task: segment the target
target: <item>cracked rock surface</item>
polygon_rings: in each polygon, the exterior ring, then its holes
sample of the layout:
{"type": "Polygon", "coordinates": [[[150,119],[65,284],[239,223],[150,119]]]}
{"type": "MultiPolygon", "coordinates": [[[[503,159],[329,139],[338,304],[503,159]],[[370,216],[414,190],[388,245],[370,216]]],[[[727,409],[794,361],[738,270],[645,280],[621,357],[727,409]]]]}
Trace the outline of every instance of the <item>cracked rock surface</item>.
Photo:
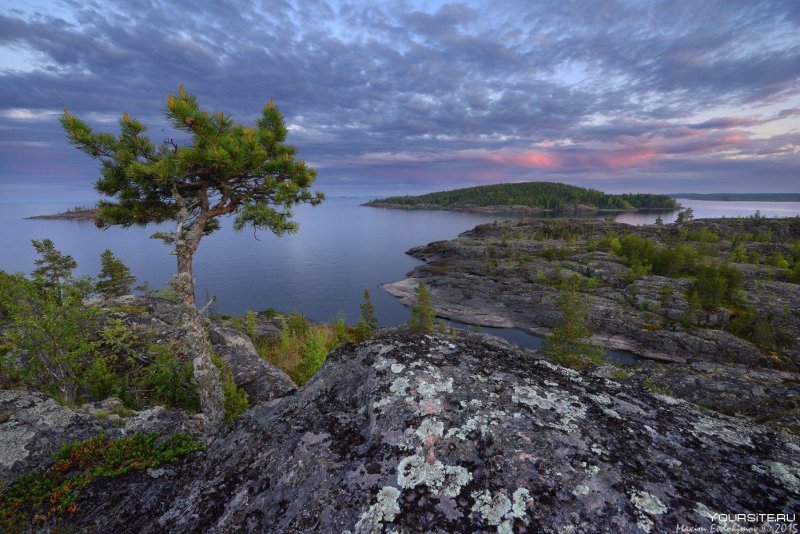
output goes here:
{"type": "Polygon", "coordinates": [[[710,527],[713,512],[793,512],[800,504],[800,445],[793,436],[777,433],[743,418],[731,418],[700,409],[684,401],[559,367],[489,336],[462,333],[455,337],[417,335],[396,329],[358,345],[348,345],[332,353],[321,372],[293,395],[261,403],[246,413],[229,433],[179,464],[170,465],[167,477],[139,473],[94,484],[83,493],[72,527],[101,532],[231,531],[386,532],[394,531],[587,532],[674,531],[678,524],[710,527]]]}

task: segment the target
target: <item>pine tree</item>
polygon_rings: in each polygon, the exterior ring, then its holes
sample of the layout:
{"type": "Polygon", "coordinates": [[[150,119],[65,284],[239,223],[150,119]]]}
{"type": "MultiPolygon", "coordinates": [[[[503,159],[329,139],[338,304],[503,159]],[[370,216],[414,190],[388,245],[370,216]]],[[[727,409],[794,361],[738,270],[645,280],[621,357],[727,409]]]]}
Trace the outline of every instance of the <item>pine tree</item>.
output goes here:
{"type": "Polygon", "coordinates": [[[409,324],[412,330],[418,332],[431,332],[433,329],[433,320],[435,316],[435,312],[430,299],[430,292],[427,286],[424,282],[420,282],[416,290],[417,296],[417,302],[412,308],[409,324]]]}
{"type": "Polygon", "coordinates": [[[356,328],[359,338],[362,340],[368,339],[377,326],[377,318],[375,315],[375,311],[370,299],[370,295],[368,289],[364,289],[363,296],[364,299],[360,307],[360,316],[356,328]]]}
{"type": "Polygon", "coordinates": [[[692,207],[687,207],[687,208],[679,212],[676,219],[676,224],[682,224],[690,221],[694,219],[694,215],[692,207]]]}
{"type": "Polygon", "coordinates": [[[36,278],[42,279],[50,285],[56,287],[60,287],[67,279],[71,278],[73,270],[77,267],[77,263],[71,255],[64,254],[56,249],[52,240],[47,238],[40,240],[32,240],[32,245],[40,257],[33,262],[37,267],[31,274],[36,278]]]}
{"type": "Polygon", "coordinates": [[[115,296],[127,295],[131,293],[131,286],[136,282],[136,278],[130,273],[130,269],[120,260],[114,256],[111,250],[107,249],[101,254],[101,271],[99,275],[99,280],[95,287],[97,291],[106,295],[115,296]]]}
{"type": "Polygon", "coordinates": [[[210,113],[200,107],[195,96],[188,94],[181,84],[177,95],[169,94],[166,106],[166,118],[176,129],[188,134],[189,142],[181,145],[169,138],[156,146],[145,134],[145,125],[125,113],[120,120],[121,134],[95,133],[87,123],[65,111],[60,121],[71,143],[92,157],[100,160],[102,177],[94,184],[98,192],[110,199],[98,203],[97,225],[101,227],[143,225],[173,221],[176,228],[171,232],[156,232],[153,236],[171,246],[177,259],[177,272],[173,286],[180,301],[185,304],[186,353],[193,355],[193,374],[208,430],[213,432],[222,425],[224,416],[223,381],[212,359],[212,350],[199,313],[195,306],[195,287],[192,268],[193,258],[202,238],[218,229],[220,216],[236,215],[233,226],[237,231],[247,227],[268,230],[278,235],[297,231],[291,208],[303,203],[320,204],[324,196],[309,190],[317,173],[296,156],[296,148],[284,142],[288,133],[283,117],[274,102],[268,102],[254,126],[241,125],[222,112],[210,113]]]}
{"type": "Polygon", "coordinates": [[[601,363],[603,355],[603,350],[588,343],[591,332],[586,324],[588,309],[578,291],[573,288],[568,288],[561,291],[556,300],[556,307],[562,316],[562,321],[554,327],[552,334],[542,342],[542,352],[560,364],[570,366],[580,366],[589,363],[601,363]]]}
{"type": "Polygon", "coordinates": [[[253,128],[238,123],[222,112],[212,113],[202,109],[194,96],[187,93],[181,84],[177,95],[170,94],[167,101],[166,118],[176,129],[189,133],[189,144],[180,145],[170,138],[157,146],[144,133],[147,127],[125,113],[120,121],[121,132],[119,136],[103,132],[97,133],[86,123],[65,111],[60,121],[72,144],[101,162],[102,177],[94,184],[98,192],[112,200],[100,201],[96,224],[102,227],[144,225],[172,220],[176,224],[174,232],[157,232],[153,236],[172,246],[177,259],[176,290],[180,299],[191,306],[195,305],[192,269],[193,257],[202,238],[219,228],[219,217],[235,214],[234,229],[240,230],[247,226],[271,231],[278,235],[297,231],[291,208],[302,203],[319,204],[324,195],[310,191],[316,172],[295,156],[296,148],[285,143],[287,132],[283,117],[274,102],[269,101],[253,128]]]}

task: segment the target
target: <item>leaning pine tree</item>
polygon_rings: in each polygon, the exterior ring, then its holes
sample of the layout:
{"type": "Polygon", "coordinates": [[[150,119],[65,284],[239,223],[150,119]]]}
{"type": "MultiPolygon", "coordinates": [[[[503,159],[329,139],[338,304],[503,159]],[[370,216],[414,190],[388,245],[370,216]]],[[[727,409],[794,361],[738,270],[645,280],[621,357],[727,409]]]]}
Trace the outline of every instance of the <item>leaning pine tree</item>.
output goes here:
{"type": "Polygon", "coordinates": [[[110,199],[100,202],[97,223],[100,227],[142,225],[174,221],[175,231],[152,234],[172,247],[178,261],[174,287],[179,300],[185,304],[188,349],[194,356],[194,369],[203,411],[212,430],[222,422],[222,387],[218,372],[211,359],[211,348],[205,336],[200,313],[196,308],[192,261],[201,239],[219,228],[219,217],[235,214],[234,228],[266,229],[278,235],[298,230],[292,218],[292,207],[302,203],[319,204],[324,195],[310,190],[316,172],[295,156],[296,148],[285,143],[287,131],[282,115],[271,100],[254,126],[241,125],[222,112],[211,113],[200,108],[194,96],[186,93],[181,84],[178,94],[169,94],[165,115],[175,128],[188,134],[188,142],[180,144],[169,138],[157,146],[145,134],[145,125],[125,113],[120,121],[120,135],[93,131],[89,125],[65,110],[61,122],[72,144],[101,162],[102,177],[95,184],[96,190],[110,199]]]}

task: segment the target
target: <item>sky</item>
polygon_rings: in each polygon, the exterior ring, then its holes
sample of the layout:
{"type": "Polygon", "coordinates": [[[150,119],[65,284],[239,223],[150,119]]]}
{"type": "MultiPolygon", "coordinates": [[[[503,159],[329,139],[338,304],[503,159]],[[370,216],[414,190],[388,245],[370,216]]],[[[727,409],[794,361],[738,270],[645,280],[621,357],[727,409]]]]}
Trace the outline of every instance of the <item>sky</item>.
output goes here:
{"type": "Polygon", "coordinates": [[[269,98],[275,99],[289,126],[289,140],[318,172],[317,188],[333,195],[409,194],[483,184],[529,180],[559,181],[614,192],[800,192],[800,1],[719,0],[685,1],[558,0],[473,2],[274,0],[260,2],[125,0],[0,0],[0,200],[96,199],[92,185],[98,174],[98,163],[69,145],[57,119],[65,107],[100,130],[118,131],[117,121],[124,111],[147,123],[154,142],[174,136],[162,116],[167,95],[182,83],[208,110],[225,112],[241,122],[252,124],[269,98]]]}

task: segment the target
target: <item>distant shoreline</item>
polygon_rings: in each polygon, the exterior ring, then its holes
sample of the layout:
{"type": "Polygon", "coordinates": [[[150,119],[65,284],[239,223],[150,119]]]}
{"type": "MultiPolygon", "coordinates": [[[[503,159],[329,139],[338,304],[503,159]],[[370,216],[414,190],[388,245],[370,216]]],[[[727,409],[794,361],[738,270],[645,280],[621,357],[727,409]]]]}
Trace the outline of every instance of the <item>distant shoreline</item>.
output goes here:
{"type": "Polygon", "coordinates": [[[675,199],[697,200],[720,201],[736,201],[769,202],[800,202],[800,193],[682,193],[678,194],[670,194],[669,196],[675,199]]]}
{"type": "Polygon", "coordinates": [[[91,221],[96,220],[98,211],[97,208],[92,208],[83,207],[79,208],[75,208],[61,213],[44,215],[40,215],[25,217],[25,219],[56,220],[68,220],[91,221]]]}

